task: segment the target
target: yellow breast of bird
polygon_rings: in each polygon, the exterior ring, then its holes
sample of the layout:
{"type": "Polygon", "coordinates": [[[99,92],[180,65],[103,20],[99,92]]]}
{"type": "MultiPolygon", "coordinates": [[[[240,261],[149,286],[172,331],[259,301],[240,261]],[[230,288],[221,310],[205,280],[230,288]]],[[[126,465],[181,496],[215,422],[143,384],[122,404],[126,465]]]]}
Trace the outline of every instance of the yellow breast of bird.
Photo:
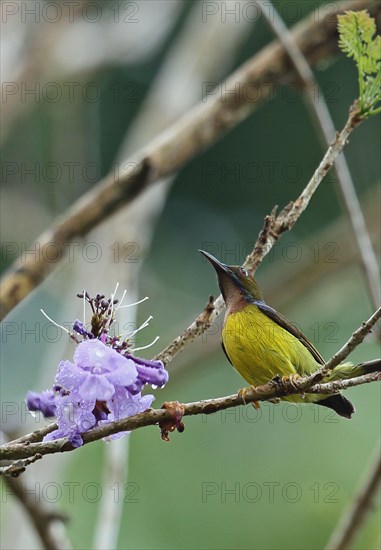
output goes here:
{"type": "Polygon", "coordinates": [[[256,386],[265,383],[277,375],[286,376],[297,373],[301,375],[313,372],[317,367],[316,362],[303,344],[291,334],[269,318],[254,305],[250,305],[238,311],[226,315],[222,335],[222,340],[227,354],[234,367],[247,382],[256,386]]]}

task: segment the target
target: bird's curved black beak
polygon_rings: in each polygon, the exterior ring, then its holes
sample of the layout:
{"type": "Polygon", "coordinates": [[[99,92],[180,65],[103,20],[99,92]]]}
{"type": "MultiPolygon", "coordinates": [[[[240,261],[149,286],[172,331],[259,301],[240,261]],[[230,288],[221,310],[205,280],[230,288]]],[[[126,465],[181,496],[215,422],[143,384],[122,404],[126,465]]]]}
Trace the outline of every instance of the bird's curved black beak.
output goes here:
{"type": "Polygon", "coordinates": [[[217,272],[217,273],[222,272],[229,274],[231,273],[229,266],[221,262],[216,258],[214,256],[207,252],[202,250],[199,250],[200,253],[204,255],[213,266],[217,272]]]}

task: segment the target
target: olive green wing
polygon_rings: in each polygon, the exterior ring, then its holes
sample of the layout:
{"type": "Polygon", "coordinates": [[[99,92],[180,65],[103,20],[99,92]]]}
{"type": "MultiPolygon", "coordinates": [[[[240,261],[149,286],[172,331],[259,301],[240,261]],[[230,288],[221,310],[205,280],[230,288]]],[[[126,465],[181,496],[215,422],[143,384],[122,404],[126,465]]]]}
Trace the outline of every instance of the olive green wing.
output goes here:
{"type": "Polygon", "coordinates": [[[221,346],[224,353],[230,363],[234,366],[227,353],[226,349],[222,340],[221,338],[221,346]]]}
{"type": "Polygon", "coordinates": [[[301,342],[311,354],[317,363],[324,365],[325,361],[321,355],[303,333],[284,316],[278,312],[274,309],[263,302],[255,301],[255,305],[259,308],[260,311],[277,324],[282,328],[287,331],[301,342]]]}

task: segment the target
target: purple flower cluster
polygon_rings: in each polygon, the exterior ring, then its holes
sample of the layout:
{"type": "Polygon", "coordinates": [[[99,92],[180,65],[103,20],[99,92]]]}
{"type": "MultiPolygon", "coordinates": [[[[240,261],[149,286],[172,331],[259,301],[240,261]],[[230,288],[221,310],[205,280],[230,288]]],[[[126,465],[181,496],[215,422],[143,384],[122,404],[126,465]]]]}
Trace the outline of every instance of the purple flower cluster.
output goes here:
{"type": "MultiPolygon", "coordinates": [[[[40,393],[28,392],[26,400],[29,411],[41,411],[45,417],[57,417],[58,429],[45,436],[44,441],[66,437],[75,448],[83,444],[81,435],[95,426],[122,419],[146,410],[151,406],[154,395],[140,395],[145,384],[150,384],[154,387],[162,387],[168,382],[168,374],[161,361],[147,360],[136,357],[129,352],[127,347],[114,338],[110,338],[105,332],[96,336],[87,330],[80,321],[75,321],[73,326],[76,333],[80,334],[84,340],[77,345],[72,362],[66,360],[60,361],[52,390],[40,393]]],[[[112,439],[122,437],[126,432],[111,435],[112,439]]]]}

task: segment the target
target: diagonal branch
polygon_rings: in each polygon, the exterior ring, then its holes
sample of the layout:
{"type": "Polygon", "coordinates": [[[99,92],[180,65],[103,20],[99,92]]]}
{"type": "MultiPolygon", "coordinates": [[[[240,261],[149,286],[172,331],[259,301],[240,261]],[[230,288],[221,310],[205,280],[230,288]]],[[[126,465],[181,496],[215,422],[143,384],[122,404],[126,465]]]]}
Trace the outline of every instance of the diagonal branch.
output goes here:
{"type": "MultiPolygon", "coordinates": [[[[271,11],[263,8],[262,12],[265,16],[268,23],[287,52],[302,83],[309,109],[327,147],[335,133],[335,128],[327,105],[321,90],[307,61],[290,32],[275,8],[270,2],[259,0],[256,2],[260,6],[271,6],[271,11]]],[[[380,303],[380,285],[378,264],[366,226],[365,221],[346,159],[343,153],[336,158],[336,174],[343,201],[353,230],[353,234],[361,260],[367,283],[369,294],[374,308],[380,303]]]]}
{"type": "MultiPolygon", "coordinates": [[[[112,172],[101,181],[96,188],[83,196],[48,230],[37,239],[35,246],[42,250],[50,243],[54,243],[59,250],[64,251],[73,240],[84,235],[120,208],[129,203],[145,189],[162,178],[172,174],[183,165],[248,116],[256,106],[268,98],[279,81],[287,82],[296,76],[288,55],[279,42],[275,41],[264,48],[261,52],[245,63],[226,80],[223,89],[230,90],[239,89],[238,93],[216,93],[203,101],[132,158],[121,164],[116,174],[112,172]],[[256,100],[242,90],[256,85],[256,100]]],[[[0,301],[1,320],[54,270],[58,261],[51,262],[45,253],[37,263],[31,257],[18,259],[3,278],[0,301]]],[[[314,13],[293,28],[294,39],[311,65],[337,52],[336,16],[321,18],[321,13],[314,13]]],[[[381,13],[381,6],[370,0],[350,0],[339,4],[338,13],[367,7],[374,18],[381,13]]]]}
{"type": "Polygon", "coordinates": [[[370,333],[372,329],[381,317],[381,307],[379,307],[366,322],[365,322],[357,329],[354,332],[350,338],[339,351],[335,353],[329,361],[315,372],[308,377],[308,384],[302,389],[307,389],[311,386],[319,382],[333,369],[345,360],[348,356],[364,339],[366,335],[370,333]]]}
{"type": "Polygon", "coordinates": [[[375,457],[372,461],[372,463],[367,471],[366,477],[362,482],[354,499],[349,508],[344,513],[336,529],[332,535],[327,545],[327,550],[348,550],[353,547],[353,541],[359,529],[362,525],[368,513],[371,511],[373,502],[378,492],[381,481],[381,463],[380,442],[378,442],[376,448],[375,457]]]}
{"type": "Polygon", "coordinates": [[[381,372],[374,372],[372,373],[366,374],[355,378],[329,382],[322,384],[314,384],[312,388],[308,388],[308,393],[319,394],[331,394],[357,386],[381,380],[381,372]]]}
{"type": "Polygon", "coordinates": [[[367,322],[362,324],[352,335],[352,336],[336,354],[327,362],[326,367],[329,370],[331,370],[344,361],[349,354],[363,341],[365,337],[371,330],[376,323],[381,317],[381,307],[379,307],[370,318],[367,322]]]}
{"type": "Polygon", "coordinates": [[[32,524],[39,536],[43,547],[48,550],[67,550],[72,547],[67,537],[62,525],[67,519],[65,516],[49,508],[33,496],[33,491],[29,488],[20,479],[10,476],[4,476],[4,480],[9,490],[19,501],[28,515],[32,524]]]}

